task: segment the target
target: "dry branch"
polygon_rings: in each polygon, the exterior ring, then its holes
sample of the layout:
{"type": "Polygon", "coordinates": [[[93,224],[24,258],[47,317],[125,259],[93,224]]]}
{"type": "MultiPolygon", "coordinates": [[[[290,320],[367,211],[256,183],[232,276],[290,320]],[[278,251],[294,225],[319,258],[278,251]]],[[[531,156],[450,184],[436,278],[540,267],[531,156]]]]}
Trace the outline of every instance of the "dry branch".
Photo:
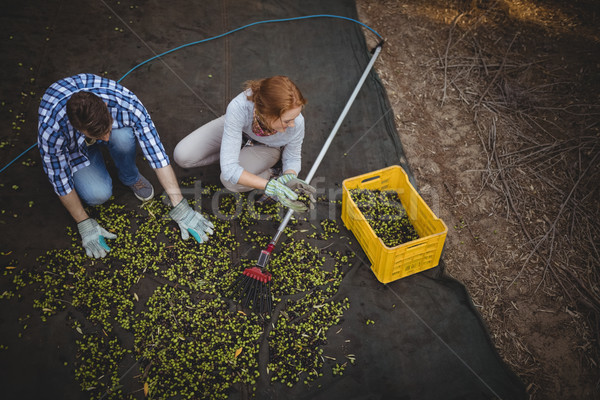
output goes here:
{"type": "Polygon", "coordinates": [[[472,110],[477,131],[487,157],[481,184],[501,193],[508,218],[515,220],[529,245],[515,258],[521,260],[520,268],[501,290],[506,290],[527,272],[527,280],[536,275],[539,279],[537,288],[556,295],[560,294],[570,301],[572,307],[578,304],[589,311],[591,326],[598,326],[600,319],[600,229],[597,222],[600,218],[600,205],[598,184],[600,180],[598,118],[600,106],[580,98],[574,89],[576,77],[568,73],[566,68],[555,67],[550,58],[543,56],[522,61],[518,60],[520,48],[512,50],[519,33],[514,34],[501,59],[495,57],[498,42],[490,35],[475,35],[476,28],[481,27],[482,15],[458,14],[449,27],[444,52],[437,60],[443,71],[442,106],[454,99],[466,105],[472,110]],[[461,48],[457,45],[461,40],[469,45],[461,48]],[[456,95],[450,96],[450,86],[456,95]]]}

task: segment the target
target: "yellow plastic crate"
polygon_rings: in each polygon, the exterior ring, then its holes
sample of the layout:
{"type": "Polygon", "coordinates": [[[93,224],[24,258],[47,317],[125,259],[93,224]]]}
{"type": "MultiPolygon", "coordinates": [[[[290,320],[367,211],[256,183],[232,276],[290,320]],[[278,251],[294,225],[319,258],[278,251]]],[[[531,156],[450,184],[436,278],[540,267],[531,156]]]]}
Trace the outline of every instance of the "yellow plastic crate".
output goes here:
{"type": "Polygon", "coordinates": [[[343,180],[342,219],[346,227],[353,232],[372,264],[371,268],[378,280],[385,284],[430,268],[437,266],[441,255],[447,233],[447,227],[443,221],[436,216],[411,184],[405,171],[399,166],[395,165],[348,179],[343,180]],[[349,194],[350,189],[385,190],[395,190],[398,194],[410,221],[420,238],[395,247],[387,247],[376,234],[349,194]]]}

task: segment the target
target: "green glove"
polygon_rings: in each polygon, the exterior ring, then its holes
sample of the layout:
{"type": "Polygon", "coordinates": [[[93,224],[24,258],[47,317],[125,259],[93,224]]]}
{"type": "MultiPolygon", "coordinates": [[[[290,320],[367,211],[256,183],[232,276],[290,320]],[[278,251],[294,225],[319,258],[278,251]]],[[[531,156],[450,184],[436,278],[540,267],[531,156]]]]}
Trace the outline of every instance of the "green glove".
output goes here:
{"type": "Polygon", "coordinates": [[[282,175],[275,179],[279,182],[283,184],[286,184],[293,179],[297,179],[297,175],[293,173],[288,173],[282,175]]]}
{"type": "Polygon", "coordinates": [[[181,232],[181,236],[183,240],[189,240],[190,233],[199,244],[208,240],[208,235],[212,234],[213,232],[214,225],[199,213],[193,210],[189,205],[186,199],[182,199],[182,201],[169,212],[170,217],[179,224],[181,232]]]}
{"type": "Polygon", "coordinates": [[[271,179],[267,184],[265,189],[265,193],[270,196],[276,198],[280,203],[296,212],[305,212],[308,208],[301,202],[297,200],[298,196],[295,192],[277,179],[271,179]]]}
{"type": "Polygon", "coordinates": [[[293,177],[285,182],[285,185],[293,190],[297,193],[299,192],[304,194],[308,196],[310,201],[310,208],[313,209],[316,201],[315,195],[316,189],[305,181],[298,178],[293,174],[287,174],[280,177],[278,181],[287,175],[292,175],[293,177]]]}
{"type": "Polygon", "coordinates": [[[99,258],[105,257],[110,250],[110,247],[106,244],[105,239],[116,239],[117,236],[107,231],[99,225],[95,219],[89,218],[78,223],[77,226],[82,239],[82,243],[87,255],[90,257],[99,258]]]}

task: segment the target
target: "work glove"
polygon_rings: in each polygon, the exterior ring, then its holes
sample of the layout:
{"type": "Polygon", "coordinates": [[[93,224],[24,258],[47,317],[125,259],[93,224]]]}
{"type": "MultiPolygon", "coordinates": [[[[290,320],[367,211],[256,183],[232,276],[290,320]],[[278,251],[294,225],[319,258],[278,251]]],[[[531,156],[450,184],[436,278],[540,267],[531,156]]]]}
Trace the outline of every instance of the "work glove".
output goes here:
{"type": "Polygon", "coordinates": [[[296,212],[304,212],[308,210],[308,209],[302,202],[298,201],[298,195],[290,188],[285,184],[281,183],[278,179],[270,179],[265,188],[265,193],[269,196],[276,198],[281,204],[291,209],[296,212]]]}
{"type": "Polygon", "coordinates": [[[198,243],[201,243],[208,240],[208,235],[212,235],[213,231],[214,225],[199,213],[193,210],[189,205],[186,199],[181,199],[183,200],[169,212],[169,216],[178,223],[181,231],[181,236],[183,240],[189,240],[190,233],[198,243]]]}
{"type": "Polygon", "coordinates": [[[316,201],[315,195],[316,189],[305,181],[300,179],[293,173],[288,173],[280,176],[277,180],[293,190],[297,193],[299,192],[303,194],[307,195],[310,201],[309,205],[312,210],[316,201]]]}
{"type": "Polygon", "coordinates": [[[99,225],[95,219],[89,218],[78,223],[77,226],[82,239],[82,244],[86,252],[87,256],[97,258],[105,257],[110,250],[110,247],[106,244],[105,239],[116,239],[116,235],[107,231],[99,225]]]}

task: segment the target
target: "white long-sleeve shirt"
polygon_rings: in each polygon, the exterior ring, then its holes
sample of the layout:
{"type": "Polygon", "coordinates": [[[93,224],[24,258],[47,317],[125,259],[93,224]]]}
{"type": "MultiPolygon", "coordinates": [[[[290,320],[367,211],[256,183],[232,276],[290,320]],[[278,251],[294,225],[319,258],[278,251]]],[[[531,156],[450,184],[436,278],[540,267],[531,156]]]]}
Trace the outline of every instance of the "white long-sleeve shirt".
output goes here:
{"type": "Polygon", "coordinates": [[[293,127],[289,127],[283,132],[278,132],[269,136],[257,136],[252,131],[252,125],[254,113],[254,103],[246,98],[252,92],[248,90],[239,94],[229,103],[225,116],[225,123],[220,152],[220,160],[221,172],[224,178],[233,183],[237,183],[244,169],[239,165],[239,157],[244,133],[253,140],[271,147],[283,147],[282,156],[282,171],[293,170],[299,174],[301,167],[301,150],[305,132],[305,126],[302,114],[295,118],[293,127]]]}

